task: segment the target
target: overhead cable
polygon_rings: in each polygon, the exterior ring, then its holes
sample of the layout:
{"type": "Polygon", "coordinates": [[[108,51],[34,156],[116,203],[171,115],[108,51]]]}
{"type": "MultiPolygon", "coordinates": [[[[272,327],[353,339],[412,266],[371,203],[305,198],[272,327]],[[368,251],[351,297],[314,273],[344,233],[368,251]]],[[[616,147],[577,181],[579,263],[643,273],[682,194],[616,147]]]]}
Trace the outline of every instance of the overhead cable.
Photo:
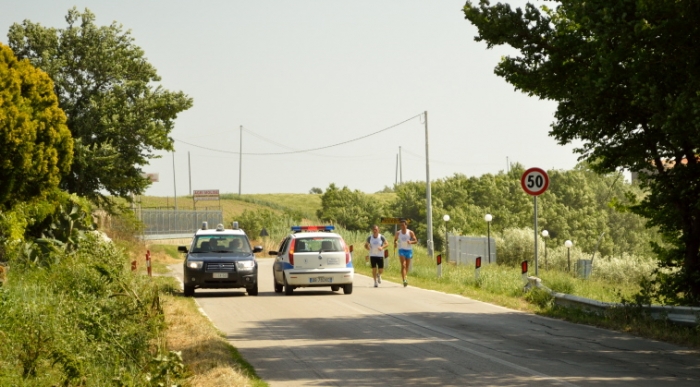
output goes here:
{"type": "MultiPolygon", "coordinates": [[[[330,145],[309,149],[292,151],[282,152],[273,152],[255,153],[243,152],[242,155],[280,155],[287,154],[304,153],[326,149],[346,144],[364,139],[378,134],[394,128],[422,115],[424,114],[421,113],[396,124],[375,132],[359,137],[353,139],[330,145]]],[[[201,146],[177,139],[173,138],[176,141],[198,148],[210,151],[231,154],[241,154],[241,152],[225,151],[201,146]]],[[[246,132],[253,133],[247,130],[246,130],[246,132]]]]}

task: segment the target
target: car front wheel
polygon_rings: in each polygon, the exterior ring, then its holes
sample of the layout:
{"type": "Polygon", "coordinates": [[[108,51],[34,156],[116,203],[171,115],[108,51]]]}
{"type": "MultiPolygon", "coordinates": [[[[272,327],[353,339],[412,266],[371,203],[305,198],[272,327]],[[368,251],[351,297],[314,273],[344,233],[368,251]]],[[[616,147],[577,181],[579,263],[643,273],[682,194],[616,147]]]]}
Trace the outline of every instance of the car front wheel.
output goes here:
{"type": "Polygon", "coordinates": [[[194,285],[189,285],[185,284],[184,287],[184,296],[189,297],[193,297],[195,293],[195,289],[194,285]]]}
{"type": "Polygon", "coordinates": [[[258,294],[258,285],[256,284],[255,283],[254,287],[246,289],[248,295],[253,296],[257,296],[258,294]]]}

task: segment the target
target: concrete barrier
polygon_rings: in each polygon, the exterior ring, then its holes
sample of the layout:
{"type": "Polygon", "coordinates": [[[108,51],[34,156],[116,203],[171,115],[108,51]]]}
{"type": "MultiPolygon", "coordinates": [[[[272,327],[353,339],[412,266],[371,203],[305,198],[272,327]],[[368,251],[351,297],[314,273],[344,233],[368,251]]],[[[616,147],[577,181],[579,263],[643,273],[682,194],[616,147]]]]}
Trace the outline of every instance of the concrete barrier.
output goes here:
{"type": "MultiPolygon", "coordinates": [[[[631,306],[618,303],[608,303],[567,294],[555,292],[543,285],[541,279],[536,277],[528,277],[528,282],[523,289],[527,291],[534,288],[542,289],[552,295],[556,305],[569,308],[575,308],[593,313],[601,314],[611,308],[616,308],[631,307],[631,306]]],[[[666,319],[676,324],[686,326],[694,327],[700,325],[700,307],[694,307],[656,305],[643,305],[642,309],[646,310],[652,318],[661,320],[666,319]]]]}

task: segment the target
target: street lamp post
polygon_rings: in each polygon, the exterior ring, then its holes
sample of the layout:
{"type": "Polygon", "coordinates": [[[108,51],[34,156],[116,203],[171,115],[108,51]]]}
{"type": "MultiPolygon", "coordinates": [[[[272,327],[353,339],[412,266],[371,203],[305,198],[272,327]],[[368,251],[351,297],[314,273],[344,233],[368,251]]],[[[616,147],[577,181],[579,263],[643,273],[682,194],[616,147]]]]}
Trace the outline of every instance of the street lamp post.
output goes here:
{"type": "Polygon", "coordinates": [[[573,245],[572,241],[568,240],[565,241],[565,246],[567,249],[567,256],[568,268],[568,272],[570,272],[570,249],[573,245]]]}
{"type": "Polygon", "coordinates": [[[549,236],[549,232],[545,229],[546,230],[543,230],[541,234],[542,234],[544,247],[545,268],[545,271],[547,268],[547,250],[546,243],[543,238],[547,238],[549,236]]]}
{"type": "Polygon", "coordinates": [[[486,214],[484,218],[484,219],[487,223],[487,242],[488,260],[489,264],[491,263],[490,242],[490,224],[493,218],[491,214],[486,214]]]}
{"type": "Polygon", "coordinates": [[[448,251],[448,232],[447,223],[450,219],[450,215],[446,214],[442,217],[445,223],[445,241],[444,248],[446,260],[449,262],[448,251]]]}

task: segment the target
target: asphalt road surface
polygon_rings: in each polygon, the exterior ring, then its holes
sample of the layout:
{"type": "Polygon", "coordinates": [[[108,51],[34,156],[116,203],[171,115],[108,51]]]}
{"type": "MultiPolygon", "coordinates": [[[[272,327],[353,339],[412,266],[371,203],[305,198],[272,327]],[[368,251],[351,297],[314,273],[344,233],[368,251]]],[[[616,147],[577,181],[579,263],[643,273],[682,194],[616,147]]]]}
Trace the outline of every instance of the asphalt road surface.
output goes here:
{"type": "MultiPolygon", "coordinates": [[[[631,336],[626,334],[536,316],[465,298],[384,281],[378,288],[374,288],[372,279],[356,274],[353,294],[348,295],[325,288],[295,289],[294,294],[274,293],[272,281],[272,259],[259,259],[259,296],[249,296],[242,290],[197,290],[195,298],[203,310],[228,339],[255,368],[259,376],[272,386],[621,386],[700,386],[700,351],[631,336]]],[[[182,265],[175,265],[171,267],[181,279],[182,265]]]]}

